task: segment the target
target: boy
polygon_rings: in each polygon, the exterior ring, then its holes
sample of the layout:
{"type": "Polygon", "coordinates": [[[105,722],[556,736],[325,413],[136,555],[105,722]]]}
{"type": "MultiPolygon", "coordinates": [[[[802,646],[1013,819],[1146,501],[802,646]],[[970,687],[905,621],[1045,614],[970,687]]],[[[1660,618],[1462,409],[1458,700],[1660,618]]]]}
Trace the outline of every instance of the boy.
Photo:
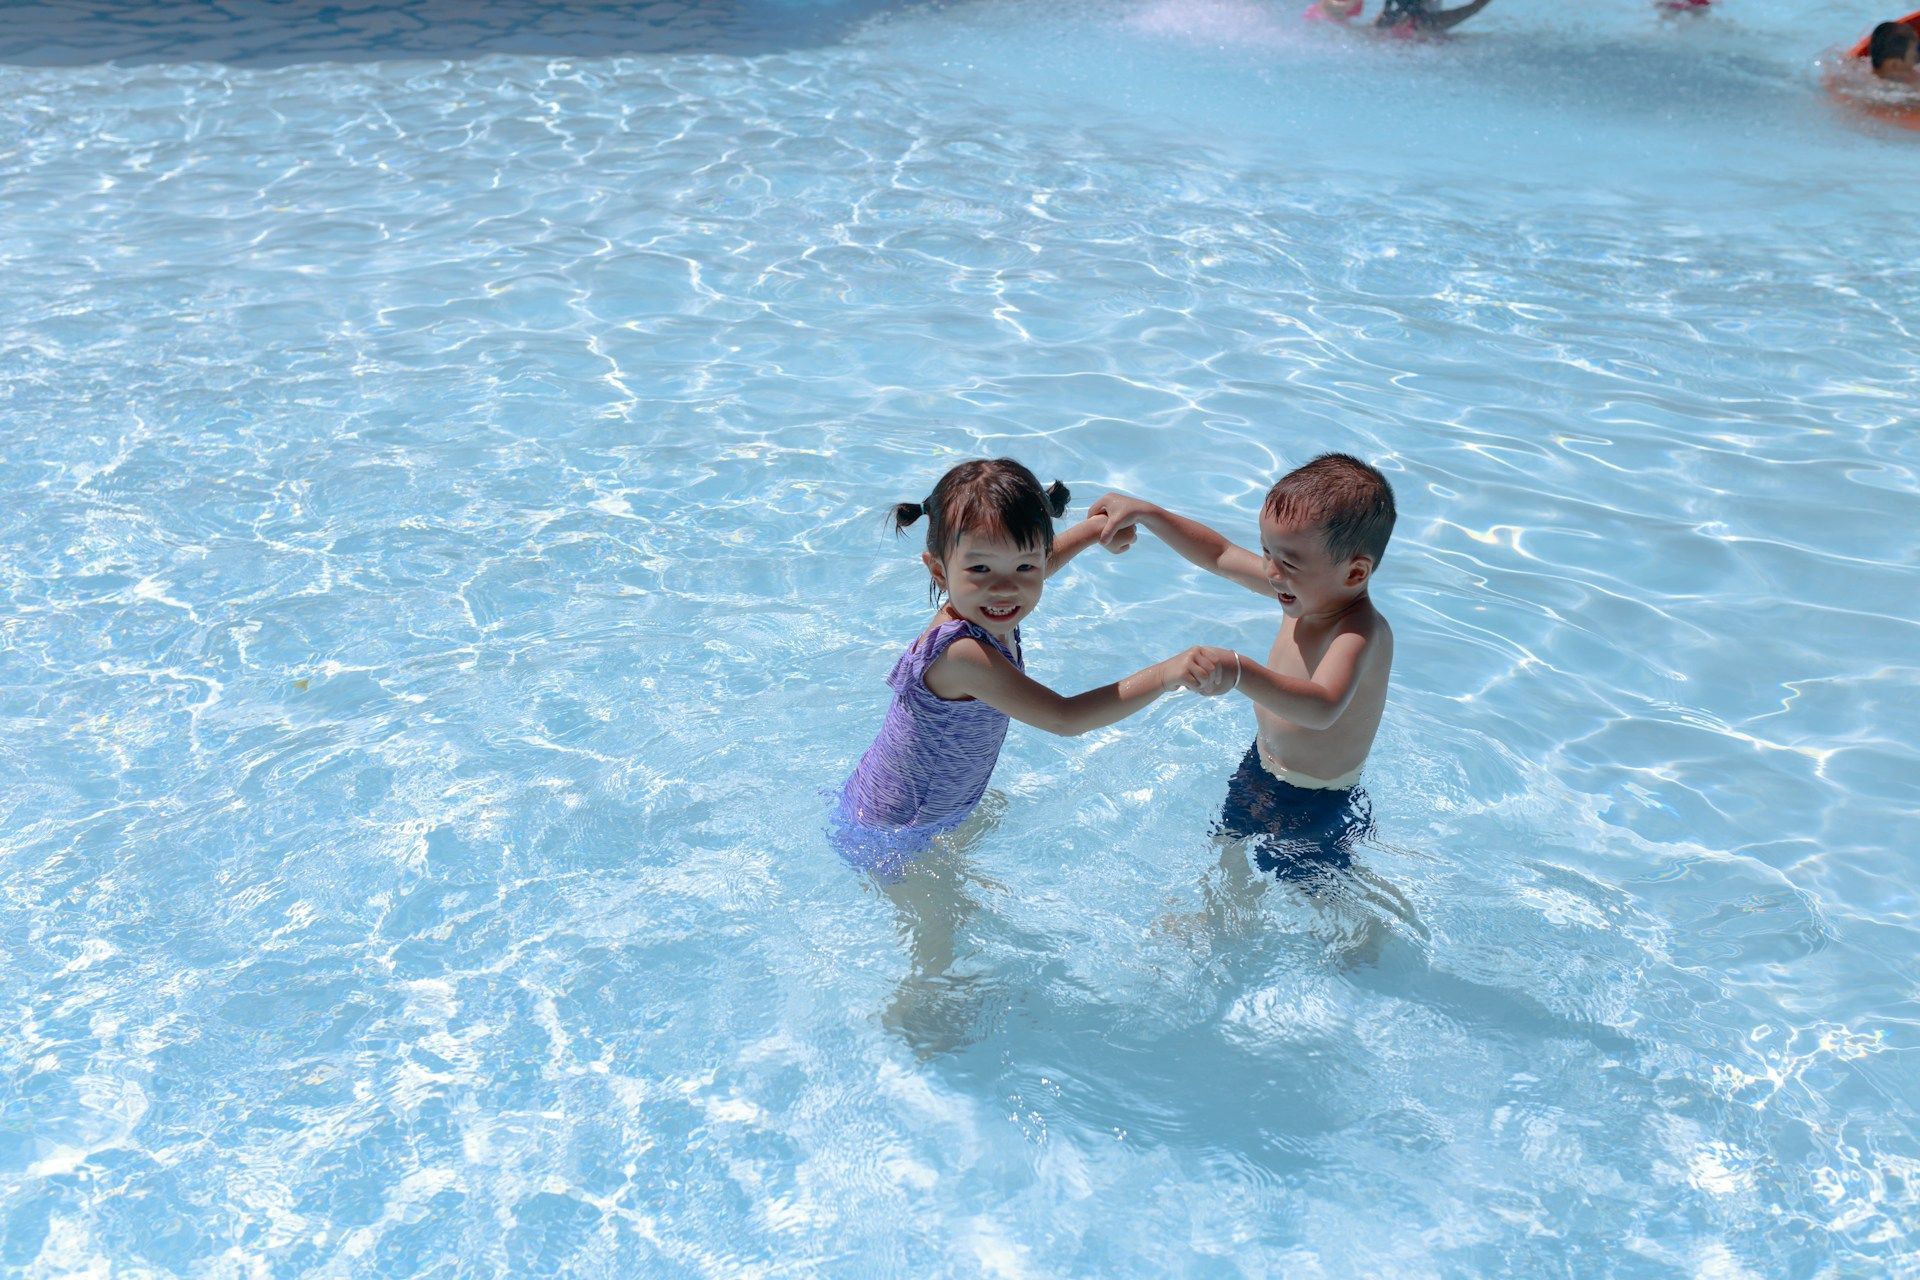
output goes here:
{"type": "Polygon", "coordinates": [[[1490,0],[1473,0],[1454,8],[1442,11],[1433,7],[1435,0],[1384,0],[1382,11],[1375,23],[1375,27],[1405,34],[1426,34],[1446,31],[1473,16],[1486,7],[1490,0]]]}
{"type": "Polygon", "coordinates": [[[1393,652],[1392,630],[1370,600],[1369,584],[1391,535],[1396,513],[1392,489],[1380,471],[1347,454],[1323,454],[1285,476],[1269,490],[1260,518],[1260,554],[1234,544],[1212,529],[1137,498],[1112,493],[1092,504],[1091,516],[1106,519],[1100,542],[1116,553],[1128,548],[1142,524],[1186,559],[1279,603],[1285,617],[1265,665],[1228,650],[1208,649],[1220,685],[1229,682],[1256,705],[1257,736],[1230,784],[1220,828],[1228,835],[1253,838],[1260,869],[1291,876],[1349,862],[1349,844],[1370,829],[1370,807],[1357,782],[1384,711],[1393,652]]]}
{"type": "Polygon", "coordinates": [[[1880,78],[1920,88],[1920,67],[1917,63],[1916,54],[1920,41],[1913,29],[1901,22],[1883,22],[1873,30],[1869,44],[1869,55],[1874,75],[1880,78]]]}

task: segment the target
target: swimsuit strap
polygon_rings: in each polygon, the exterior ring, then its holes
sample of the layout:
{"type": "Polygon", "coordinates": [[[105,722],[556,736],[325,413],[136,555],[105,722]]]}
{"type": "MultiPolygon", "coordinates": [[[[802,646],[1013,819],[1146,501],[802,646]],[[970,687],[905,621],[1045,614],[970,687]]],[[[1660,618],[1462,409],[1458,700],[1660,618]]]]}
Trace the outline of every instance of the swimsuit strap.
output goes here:
{"type": "Polygon", "coordinates": [[[953,617],[936,624],[920,635],[909,649],[909,653],[920,653],[924,644],[927,664],[944,652],[947,647],[962,634],[987,643],[997,650],[1019,669],[1025,671],[1019,628],[1015,629],[1012,649],[991,633],[965,618],[953,617]]]}
{"type": "MultiPolygon", "coordinates": [[[[887,679],[888,686],[911,696],[933,696],[924,683],[925,673],[956,640],[965,636],[989,645],[1020,670],[1024,671],[1023,655],[1018,652],[1019,639],[1017,631],[1015,637],[1016,650],[1011,651],[993,635],[965,618],[945,620],[924,632],[901,655],[887,679]]],[[[972,698],[957,701],[972,702],[972,698]]]]}

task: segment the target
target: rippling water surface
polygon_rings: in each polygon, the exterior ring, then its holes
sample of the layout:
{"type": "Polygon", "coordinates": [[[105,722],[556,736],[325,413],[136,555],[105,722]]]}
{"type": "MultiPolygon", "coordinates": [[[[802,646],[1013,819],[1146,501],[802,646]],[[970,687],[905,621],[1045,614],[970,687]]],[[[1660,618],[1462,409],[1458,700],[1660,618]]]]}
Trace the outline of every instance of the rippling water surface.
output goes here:
{"type": "MultiPolygon", "coordinates": [[[[1911,245],[1920,139],[1845,116],[1820,93],[1814,60],[1878,16],[1839,2],[1745,0],[1694,23],[1504,0],[1445,46],[1340,40],[1254,1],[318,6],[239,2],[11,10],[0,36],[0,888],[0,1270],[12,1274],[1859,1276],[1920,1270],[1915,870],[1920,284],[1911,245]],[[1353,876],[1316,894],[1239,889],[1205,831],[1252,729],[1245,702],[1169,699],[1128,725],[1069,743],[1015,728],[980,824],[887,895],[834,857],[823,802],[877,727],[887,666],[925,617],[922,572],[875,514],[963,457],[1011,452],[1088,500],[1112,486],[1147,494],[1249,540],[1265,485],[1328,447],[1379,459],[1403,512],[1377,591],[1399,634],[1396,693],[1368,776],[1380,835],[1353,876]]],[[[1200,640],[1261,652],[1277,613],[1146,545],[1072,566],[1026,632],[1036,675],[1078,689],[1200,640]]]]}

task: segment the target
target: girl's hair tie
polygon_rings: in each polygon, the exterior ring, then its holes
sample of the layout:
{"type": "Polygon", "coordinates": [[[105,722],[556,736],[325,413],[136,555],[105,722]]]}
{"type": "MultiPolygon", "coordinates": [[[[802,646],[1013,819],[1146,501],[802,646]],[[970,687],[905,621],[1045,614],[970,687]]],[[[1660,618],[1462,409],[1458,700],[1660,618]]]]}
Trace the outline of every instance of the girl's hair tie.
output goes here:
{"type": "Polygon", "coordinates": [[[918,521],[929,510],[929,504],[904,502],[895,505],[892,511],[892,520],[896,532],[901,531],[918,521]]]}
{"type": "Polygon", "coordinates": [[[1070,496],[1069,489],[1056,479],[1045,491],[1050,515],[1054,518],[1061,518],[1066,512],[1070,496]]]}

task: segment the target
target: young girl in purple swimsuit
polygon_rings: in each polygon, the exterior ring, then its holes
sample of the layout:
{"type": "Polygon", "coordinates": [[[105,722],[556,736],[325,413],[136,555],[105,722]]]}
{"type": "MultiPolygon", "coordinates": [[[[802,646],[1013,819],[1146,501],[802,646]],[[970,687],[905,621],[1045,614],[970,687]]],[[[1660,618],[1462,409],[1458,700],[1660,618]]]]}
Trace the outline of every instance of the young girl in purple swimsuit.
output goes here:
{"type": "Polygon", "coordinates": [[[931,576],[930,594],[946,597],[931,623],[896,663],[886,680],[895,693],[877,738],[843,788],[839,815],[856,839],[841,844],[854,860],[882,869],[898,864],[965,820],[981,799],[1012,717],[1060,735],[1076,735],[1120,721],[1178,686],[1213,695],[1232,685],[1190,649],[1108,685],[1066,697],[1026,676],[1019,626],[1037,608],[1045,580],[1097,538],[1103,522],[1085,521],[1055,539],[1052,519],[1064,514],[1069,492],[1057,482],[1044,491],[1029,468],[1008,459],[963,463],[944,475],[924,503],[901,503],[892,514],[896,533],[927,517],[926,565],[931,576]]]}

